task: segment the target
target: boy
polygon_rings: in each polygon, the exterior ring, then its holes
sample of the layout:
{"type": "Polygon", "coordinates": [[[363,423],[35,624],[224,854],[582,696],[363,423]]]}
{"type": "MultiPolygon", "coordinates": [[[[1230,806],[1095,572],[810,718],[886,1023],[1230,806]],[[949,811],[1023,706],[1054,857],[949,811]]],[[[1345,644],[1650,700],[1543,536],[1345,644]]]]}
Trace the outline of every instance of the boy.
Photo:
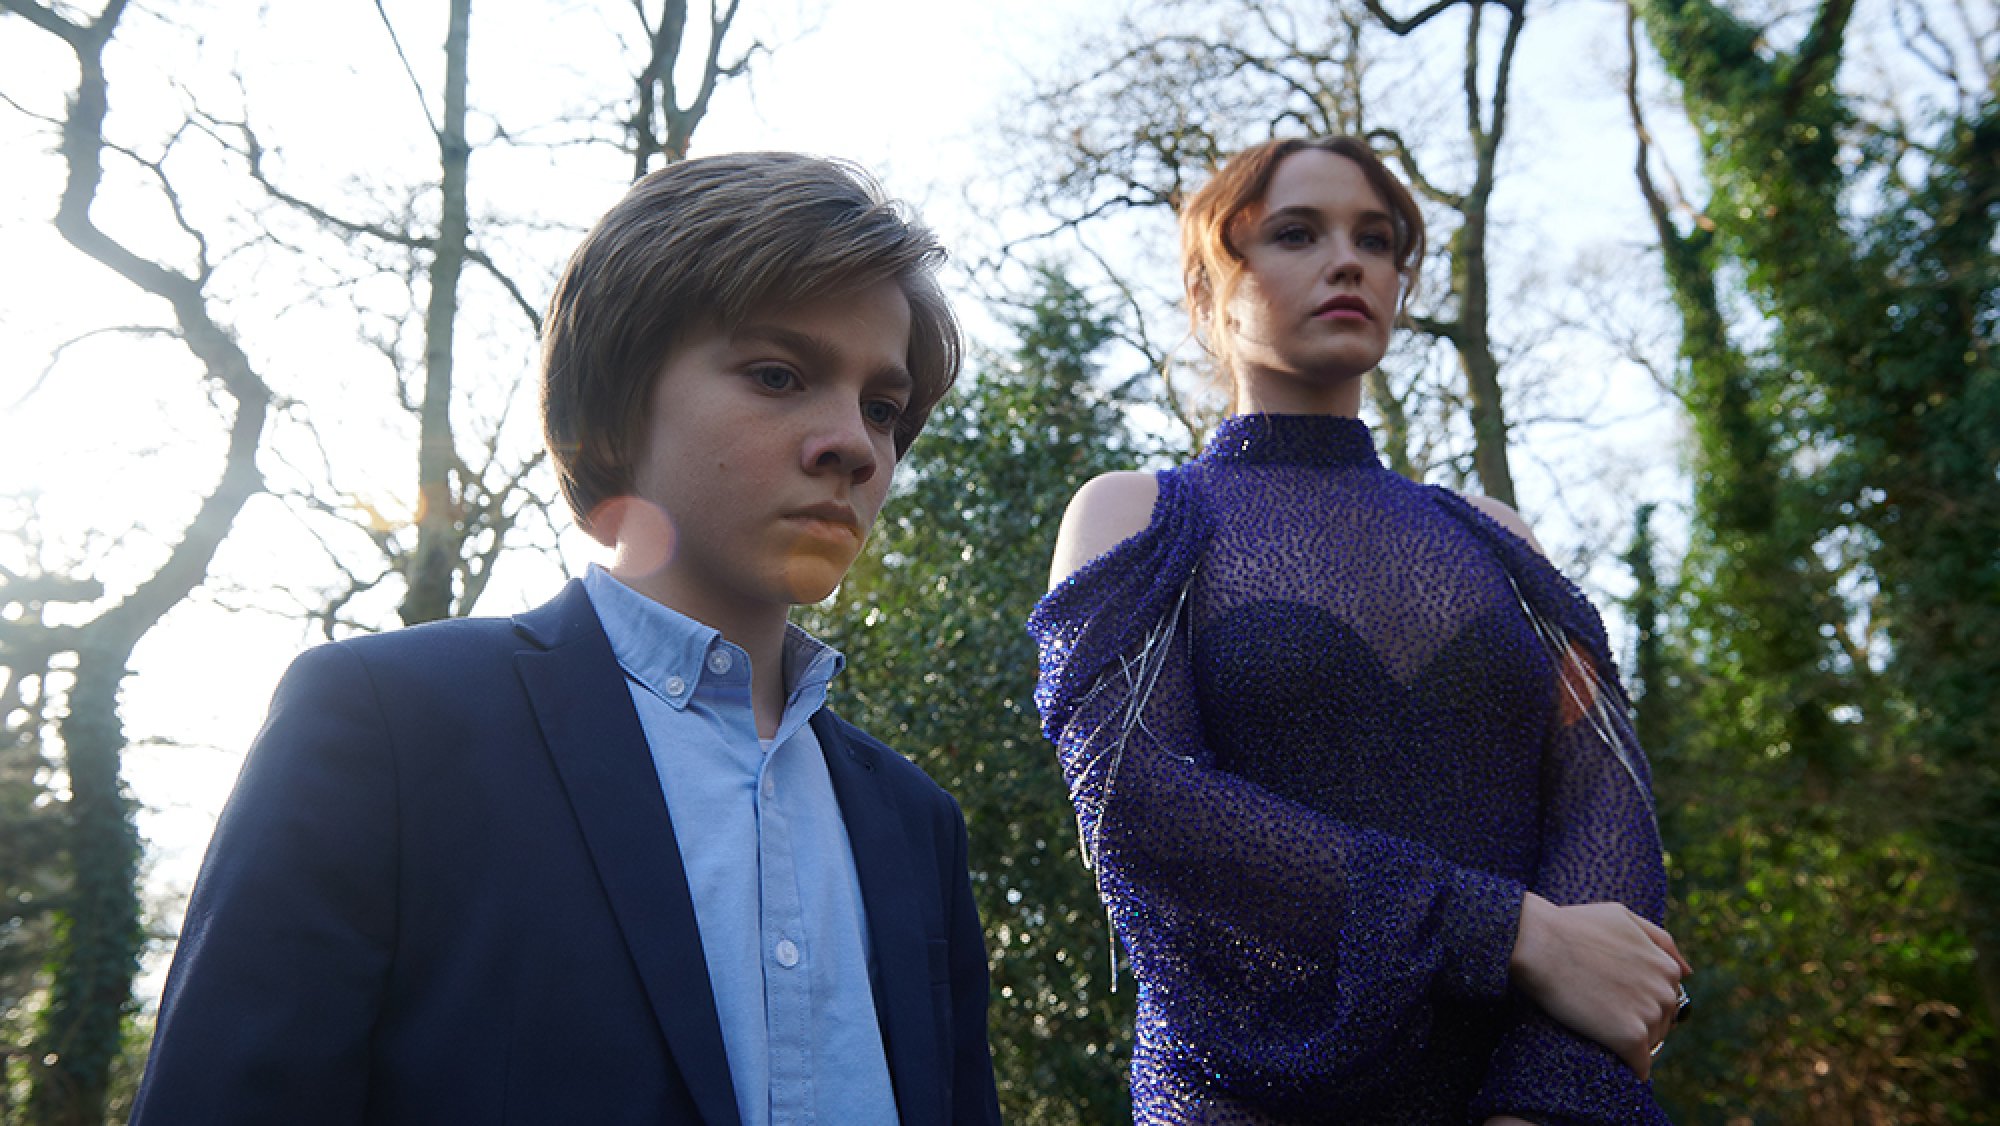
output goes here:
{"type": "Polygon", "coordinates": [[[827,597],[858,552],[900,458],[958,371],[958,330],[933,274],[939,246],[847,168],[793,154],[744,154],[684,162],[643,179],[588,234],[559,283],[544,327],[544,432],[565,496],[585,530],[613,550],[613,561],[515,620],[459,620],[327,645],[302,655],[285,677],[219,826],[192,899],[133,1122],[174,1123],[818,1123],[828,1126],[999,1121],[984,1024],[988,979],[957,805],[912,765],[822,706],[841,657],[786,622],[789,606],[827,597]]]}

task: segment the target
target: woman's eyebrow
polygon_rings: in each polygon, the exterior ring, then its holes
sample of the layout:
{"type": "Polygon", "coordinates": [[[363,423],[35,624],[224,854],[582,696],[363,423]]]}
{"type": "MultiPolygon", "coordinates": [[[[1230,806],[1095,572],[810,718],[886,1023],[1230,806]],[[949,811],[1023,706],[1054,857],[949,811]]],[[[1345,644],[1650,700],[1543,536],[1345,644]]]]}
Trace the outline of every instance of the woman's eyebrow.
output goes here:
{"type": "Polygon", "coordinates": [[[1264,226],[1276,221],[1288,219],[1302,219],[1318,221],[1323,213],[1318,208],[1308,205],[1291,205],[1267,212],[1259,222],[1258,226],[1264,226]]]}
{"type": "MultiPolygon", "coordinates": [[[[1325,212],[1321,207],[1304,204],[1294,204],[1269,211],[1258,220],[1256,226],[1263,227],[1275,221],[1287,219],[1302,219],[1316,222],[1324,220],[1325,212]]],[[[1386,211],[1370,208],[1359,213],[1356,218],[1356,224],[1373,222],[1394,223],[1394,217],[1386,211]]]]}

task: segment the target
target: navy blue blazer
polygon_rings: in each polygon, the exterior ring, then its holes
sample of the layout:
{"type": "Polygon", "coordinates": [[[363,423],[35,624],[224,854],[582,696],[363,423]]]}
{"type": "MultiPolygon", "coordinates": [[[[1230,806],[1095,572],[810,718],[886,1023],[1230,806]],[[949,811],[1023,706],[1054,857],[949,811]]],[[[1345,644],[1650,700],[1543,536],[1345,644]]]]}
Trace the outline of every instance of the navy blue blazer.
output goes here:
{"type": "MultiPolygon", "coordinates": [[[[680,849],[625,679],[581,584],[572,582],[549,604],[511,620],[456,620],[321,646],[301,655],[286,674],[220,821],[190,903],[133,1118],[135,1126],[310,1123],[738,1124],[736,1103],[680,849]]],[[[988,983],[984,942],[968,882],[965,827],[956,803],[914,765],[823,708],[812,720],[852,845],[872,942],[874,992],[899,1114],[905,1126],[999,1122],[985,1025],[988,983]]]]}

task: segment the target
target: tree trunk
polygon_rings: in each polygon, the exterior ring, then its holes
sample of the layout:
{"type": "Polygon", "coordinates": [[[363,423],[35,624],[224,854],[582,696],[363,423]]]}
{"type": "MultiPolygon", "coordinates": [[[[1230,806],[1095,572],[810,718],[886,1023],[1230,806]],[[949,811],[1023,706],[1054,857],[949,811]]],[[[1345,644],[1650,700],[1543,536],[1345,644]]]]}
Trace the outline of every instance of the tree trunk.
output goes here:
{"type": "Polygon", "coordinates": [[[111,1069],[121,1049],[123,1023],[143,941],[137,883],[140,844],[120,773],[124,734],[117,710],[117,690],[126,673],[127,650],[81,649],[67,714],[60,725],[69,780],[69,851],[73,866],[73,882],[62,936],[53,957],[56,970],[43,1023],[42,1054],[28,1108],[28,1119],[39,1126],[95,1126],[103,1122],[111,1069]]]}
{"type": "Polygon", "coordinates": [[[470,0],[452,0],[446,51],[445,110],[439,136],[442,171],[440,227],[429,272],[430,294],[426,315],[425,392],[420,418],[418,540],[406,577],[407,587],[399,615],[406,625],[450,617],[465,524],[453,478],[459,464],[450,415],[453,384],[454,338],[459,286],[469,235],[467,188],[470,148],[465,134],[470,0]]]}
{"type": "Polygon", "coordinates": [[[1500,368],[1488,330],[1488,285],[1486,253],[1486,200],[1482,194],[1469,198],[1463,225],[1454,240],[1453,268],[1461,305],[1456,342],[1470,400],[1469,416],[1474,439],[1474,466],[1485,494],[1512,507],[1518,507],[1508,451],[1508,428],[1499,376],[1500,368]]]}
{"type": "MultiPolygon", "coordinates": [[[[1467,0],[1467,26],[1462,80],[1466,126],[1475,158],[1473,182],[1463,194],[1441,190],[1419,174],[1410,148],[1396,135],[1396,153],[1416,191],[1460,213],[1463,221],[1450,240],[1451,284],[1459,305],[1456,320],[1431,331],[1451,343],[1460,358],[1470,404],[1469,416],[1474,442],[1474,467],[1486,495],[1518,508],[1508,449],[1508,427],[1500,378],[1501,364],[1493,348],[1489,326],[1490,285],[1487,247],[1490,200],[1496,181],[1498,152],[1505,132],[1512,63],[1525,20],[1525,4],[1517,0],[1499,2],[1508,20],[1489,96],[1480,91],[1480,44],[1485,0],[1467,0]]],[[[1400,37],[1409,35],[1456,4],[1434,3],[1406,20],[1390,15],[1381,0],[1362,0],[1383,28],[1400,37]]]]}

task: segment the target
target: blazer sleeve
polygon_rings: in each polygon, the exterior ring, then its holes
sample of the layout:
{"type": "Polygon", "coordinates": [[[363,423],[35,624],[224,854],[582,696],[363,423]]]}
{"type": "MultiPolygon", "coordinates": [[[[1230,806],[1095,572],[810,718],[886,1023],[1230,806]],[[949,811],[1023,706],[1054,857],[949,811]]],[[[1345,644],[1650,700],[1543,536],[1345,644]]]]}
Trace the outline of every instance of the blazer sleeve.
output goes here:
{"type": "Polygon", "coordinates": [[[190,1123],[353,1123],[363,1120],[369,1084],[369,1037],[383,1004],[396,924],[396,782],[391,740],[363,663],[347,646],[332,643],[302,654],[284,676],[215,832],[195,887],[161,1004],[154,1042],[131,1122],[138,1126],[190,1123]]]}
{"type": "Polygon", "coordinates": [[[1206,738],[1195,695],[1184,598],[1204,541],[1199,515],[1178,497],[1172,476],[1161,475],[1161,497],[1148,530],[1091,563],[1045,598],[1029,624],[1040,645],[1041,679],[1036,698],[1078,811],[1081,834],[1116,927],[1139,975],[1169,1001],[1159,1009],[1158,1042],[1177,1044],[1219,1089],[1260,1102],[1314,1101],[1328,1090],[1365,1091],[1373,1075],[1390,1074],[1426,1042],[1436,997],[1501,999],[1522,896],[1521,884],[1451,863],[1432,848],[1323,815],[1220,768],[1206,738]]]}
{"type": "Polygon", "coordinates": [[[999,1126],[1001,1120],[988,1033],[990,986],[985,937],[970,883],[968,834],[961,810],[952,802],[952,837],[954,850],[948,870],[952,890],[949,911],[952,1044],[951,1111],[953,1126],[999,1126]]]}

